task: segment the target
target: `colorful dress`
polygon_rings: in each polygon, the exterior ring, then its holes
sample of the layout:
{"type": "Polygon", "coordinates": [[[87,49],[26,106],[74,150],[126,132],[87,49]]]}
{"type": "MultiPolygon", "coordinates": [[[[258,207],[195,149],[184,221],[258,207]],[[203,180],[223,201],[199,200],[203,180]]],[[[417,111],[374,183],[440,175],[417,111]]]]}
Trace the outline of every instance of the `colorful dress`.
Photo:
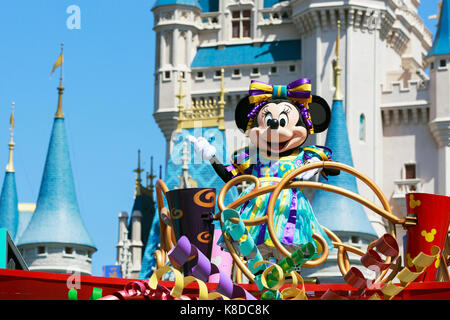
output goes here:
{"type": "MultiPolygon", "coordinates": [[[[312,237],[313,233],[319,234],[327,241],[328,245],[332,247],[331,241],[325,233],[314,215],[311,205],[301,189],[283,189],[276,202],[274,213],[274,228],[279,241],[283,244],[289,246],[299,246],[308,242],[312,243],[317,251],[319,249],[316,242],[312,237]]],[[[232,156],[232,165],[226,168],[235,176],[245,174],[257,176],[261,183],[261,187],[278,183],[281,179],[300,166],[304,165],[306,161],[314,157],[324,160],[329,160],[331,156],[331,151],[328,147],[316,146],[295,149],[290,155],[275,159],[264,158],[260,155],[251,155],[248,148],[238,150],[232,156]]],[[[237,209],[240,213],[242,219],[254,219],[265,216],[271,193],[267,193],[246,202],[237,209]]],[[[246,227],[257,245],[264,244],[274,246],[269,234],[266,224],[246,227]]],[[[242,192],[241,196],[245,195],[252,191],[253,184],[242,192]]]]}

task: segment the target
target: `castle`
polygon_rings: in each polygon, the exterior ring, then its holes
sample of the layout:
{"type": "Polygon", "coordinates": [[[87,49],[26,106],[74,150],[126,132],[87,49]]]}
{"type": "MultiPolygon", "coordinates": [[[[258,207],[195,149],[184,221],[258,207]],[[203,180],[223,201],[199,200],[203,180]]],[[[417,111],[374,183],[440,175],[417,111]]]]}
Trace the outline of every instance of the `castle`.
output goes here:
{"type": "MultiPolygon", "coordinates": [[[[344,123],[348,131],[349,150],[345,150],[350,156],[354,167],[374,181],[388,198],[393,212],[400,217],[405,215],[405,194],[409,192],[421,192],[450,195],[450,95],[450,76],[448,65],[450,52],[448,0],[442,1],[438,31],[435,40],[418,15],[419,0],[335,1],[300,0],[292,1],[265,0],[157,0],[153,8],[156,43],[154,117],[165,137],[167,166],[165,179],[175,186],[174,171],[180,172],[180,151],[186,134],[205,135],[218,151],[220,160],[227,163],[233,151],[247,143],[234,124],[234,109],[239,99],[247,94],[250,81],[254,79],[274,84],[286,84],[301,77],[311,78],[313,93],[321,96],[331,103],[337,90],[341,89],[344,123]],[[341,27],[338,39],[341,45],[336,49],[337,24],[341,27]],[[336,73],[338,68],[342,79],[338,89],[336,73]],[[341,62],[336,69],[338,56],[341,62]]],[[[363,249],[375,237],[387,232],[387,223],[381,218],[365,209],[365,217],[370,223],[369,227],[340,235],[363,249]]],[[[199,182],[206,173],[211,180],[211,174],[191,151],[190,174],[199,182]]],[[[379,203],[374,193],[358,181],[357,189],[362,196],[375,203],[379,203]]],[[[325,145],[327,132],[309,137],[307,144],[325,145]]],[[[338,225],[324,225],[333,230],[346,230],[346,220],[342,218],[338,225]]],[[[404,231],[397,230],[400,242],[404,231]]],[[[211,187],[212,181],[199,186],[211,187]]],[[[336,214],[331,204],[330,211],[336,214]]]]}
{"type": "MultiPolygon", "coordinates": [[[[255,79],[275,84],[286,84],[301,77],[311,78],[313,94],[322,96],[333,105],[333,126],[323,133],[311,136],[306,144],[342,146],[346,161],[376,182],[388,198],[393,212],[400,217],[405,215],[405,193],[420,192],[450,195],[450,39],[449,0],[442,0],[438,30],[434,40],[418,14],[419,0],[356,0],[352,1],[298,0],[157,0],[152,8],[156,41],[154,117],[165,137],[167,162],[164,180],[170,190],[179,187],[182,173],[201,187],[214,187],[218,193],[223,184],[208,163],[202,162],[190,149],[189,166],[185,166],[185,137],[190,134],[206,137],[218,150],[217,157],[226,164],[231,153],[248,142],[234,124],[234,109],[238,101],[247,94],[250,81],[255,79]]],[[[37,205],[18,205],[12,158],[14,143],[11,134],[10,157],[6,170],[0,202],[0,227],[6,227],[11,233],[31,270],[91,273],[91,258],[96,249],[81,220],[74,187],[62,109],[62,95],[64,88],[59,86],[59,100],[37,205]],[[77,232],[63,232],[68,224],[77,232]]],[[[141,169],[138,165],[134,205],[130,222],[126,213],[119,214],[118,264],[128,262],[127,276],[136,277],[148,263],[152,253],[150,241],[156,220],[143,212],[154,212],[152,188],[141,186],[141,169]]],[[[387,224],[378,216],[359,206],[352,208],[347,204],[335,209],[330,201],[329,212],[315,211],[320,221],[344,240],[363,249],[376,237],[386,232],[387,224]],[[350,225],[349,219],[343,219],[345,213],[358,217],[359,230],[350,225]],[[331,213],[335,219],[327,220],[331,213]]],[[[326,275],[327,283],[341,277],[337,270],[328,265],[308,274],[312,276],[326,275]]],[[[356,179],[348,184],[368,200],[378,204],[376,196],[356,179]]],[[[328,196],[311,191],[309,195],[313,205],[328,196]]],[[[397,230],[400,244],[404,230],[397,230]]],[[[238,196],[236,191],[228,197],[238,196]]]]}

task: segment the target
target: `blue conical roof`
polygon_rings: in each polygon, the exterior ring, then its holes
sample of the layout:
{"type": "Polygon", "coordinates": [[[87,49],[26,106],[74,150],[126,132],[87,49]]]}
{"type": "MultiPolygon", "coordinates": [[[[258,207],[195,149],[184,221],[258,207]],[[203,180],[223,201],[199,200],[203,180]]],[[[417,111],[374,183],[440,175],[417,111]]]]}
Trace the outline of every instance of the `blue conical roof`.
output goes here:
{"type": "Polygon", "coordinates": [[[449,0],[443,0],[441,7],[438,27],[435,39],[433,45],[428,54],[428,56],[450,54],[450,11],[449,13],[450,7],[449,0]]]}
{"type": "MultiPolygon", "coordinates": [[[[314,197],[312,204],[316,217],[320,223],[332,231],[369,234],[377,236],[362,206],[358,203],[350,199],[340,195],[326,191],[317,190],[314,197]]],[[[343,102],[339,100],[333,100],[331,122],[327,132],[326,146],[332,149],[332,160],[348,165],[353,167],[353,163],[348,135],[345,113],[343,107],[343,102]]],[[[329,176],[327,181],[321,176],[319,181],[343,188],[353,192],[358,193],[356,179],[355,177],[345,172],[341,171],[340,175],[336,176],[329,176]]]]}
{"type": "Polygon", "coordinates": [[[3,183],[0,199],[0,228],[6,228],[8,231],[12,239],[15,239],[18,227],[19,222],[18,211],[18,201],[16,187],[15,176],[15,172],[6,172],[3,183]]]}
{"type": "Polygon", "coordinates": [[[64,118],[55,118],[51,135],[45,166],[35,212],[28,226],[19,240],[18,245],[37,243],[63,243],[85,245],[96,249],[82,221],[75,190],[69,151],[66,134],[64,118]]]}
{"type": "MultiPolygon", "coordinates": [[[[148,279],[156,267],[155,250],[159,249],[160,239],[160,231],[159,214],[154,214],[147,242],[145,247],[141,265],[141,271],[140,269],[139,279],[148,279]]],[[[155,205],[154,209],[157,213],[157,206],[155,205]]]]}

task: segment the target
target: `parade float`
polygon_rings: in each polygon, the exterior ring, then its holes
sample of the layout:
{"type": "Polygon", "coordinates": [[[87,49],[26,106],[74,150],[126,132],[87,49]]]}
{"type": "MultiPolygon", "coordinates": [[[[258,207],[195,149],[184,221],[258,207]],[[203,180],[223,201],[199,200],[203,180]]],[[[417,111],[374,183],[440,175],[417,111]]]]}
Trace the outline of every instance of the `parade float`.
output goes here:
{"type": "MultiPolygon", "coordinates": [[[[321,161],[300,163],[271,184],[264,184],[261,177],[244,173],[232,178],[219,191],[212,188],[186,188],[170,190],[161,178],[156,184],[156,191],[160,230],[160,247],[155,251],[156,269],[148,279],[129,279],[83,276],[29,271],[5,229],[0,239],[0,299],[125,300],[258,300],[270,301],[279,300],[450,300],[450,277],[449,273],[450,251],[449,225],[450,221],[450,196],[422,193],[407,193],[405,197],[406,205],[406,216],[402,218],[394,214],[386,196],[370,178],[339,160],[329,161],[326,155],[321,161]],[[274,221],[277,202],[284,191],[291,189],[315,189],[339,195],[357,203],[385,219],[389,225],[389,232],[371,242],[365,251],[344,241],[332,231],[322,225],[323,235],[313,231],[312,240],[301,244],[295,251],[289,250],[280,241],[274,221]],[[310,170],[338,170],[357,178],[375,194],[378,203],[369,200],[352,190],[328,183],[296,179],[310,170]],[[341,284],[322,283],[319,279],[303,279],[301,270],[319,267],[327,261],[332,249],[337,250],[337,264],[342,277],[341,284]],[[251,227],[260,225],[267,231],[270,242],[282,258],[275,260],[265,260],[249,231],[251,227]],[[239,208],[263,195],[270,195],[263,215],[252,219],[242,219],[239,208]],[[230,190],[242,182],[250,183],[251,187],[233,202],[226,204],[225,197],[230,190]],[[397,235],[398,226],[406,231],[406,238],[403,242],[403,253],[400,248],[397,235]],[[358,267],[352,265],[348,254],[360,256],[358,267]],[[364,269],[375,272],[375,277],[368,278],[364,269]],[[226,245],[221,249],[217,244],[219,240],[226,245]],[[220,229],[213,228],[218,222],[220,229]]],[[[302,104],[300,110],[307,130],[311,135],[317,127],[315,123],[308,126],[311,115],[302,104]]],[[[333,110],[342,118],[342,101],[336,89],[333,110]]],[[[287,98],[289,86],[270,86],[271,99],[276,90],[287,98]]],[[[236,125],[244,131],[253,127],[247,118],[241,127],[238,120],[236,125]]],[[[252,120],[258,111],[256,106],[243,114],[252,120]]],[[[331,200],[327,205],[330,216],[339,209],[331,200]]],[[[335,132],[346,131],[345,126],[335,122],[335,132]]],[[[309,93],[305,101],[310,102],[311,88],[298,94],[309,93]]],[[[340,69],[337,62],[336,83],[338,88],[340,69]]],[[[351,152],[348,146],[343,152],[351,152]]],[[[272,128],[273,120],[267,125],[272,128]]]]}
{"type": "Polygon", "coordinates": [[[450,300],[450,282],[448,268],[450,248],[449,236],[450,208],[450,197],[421,193],[411,193],[406,196],[407,216],[401,220],[393,214],[383,193],[369,178],[344,164],[328,161],[308,164],[293,171],[277,184],[269,187],[261,187],[259,180],[252,176],[240,176],[228,182],[216,197],[216,190],[200,188],[169,190],[161,179],[156,183],[161,239],[160,249],[156,251],[157,268],[149,280],[78,276],[80,287],[67,287],[74,280],[72,275],[28,271],[5,230],[2,234],[2,268],[0,272],[0,299],[16,300],[42,299],[101,300],[315,300],[412,300],[450,300]],[[291,253],[287,251],[274,235],[272,216],[277,197],[284,188],[309,188],[325,190],[347,197],[363,205],[389,221],[391,231],[370,244],[365,252],[341,241],[334,233],[324,228],[338,252],[338,265],[346,284],[330,284],[304,281],[297,268],[315,268],[327,260],[330,249],[325,241],[318,235],[313,235],[320,248],[316,251],[310,243],[291,253]],[[295,176],[316,167],[333,168],[350,173],[361,180],[376,194],[382,205],[377,205],[348,190],[319,182],[307,181],[292,181],[295,176]],[[251,237],[247,236],[247,226],[265,223],[275,246],[286,257],[277,263],[263,260],[251,237]],[[235,208],[252,198],[271,192],[272,196],[265,216],[257,220],[241,220],[235,208]],[[212,224],[215,220],[219,221],[227,250],[215,250],[215,254],[227,254],[233,259],[231,265],[217,265],[211,262],[215,236],[212,224]],[[229,204],[224,203],[225,194],[234,186],[245,180],[253,183],[253,191],[229,204]],[[359,254],[363,268],[377,271],[375,279],[366,279],[360,269],[349,264],[348,253],[359,254]],[[400,225],[407,230],[406,246],[403,257],[397,243],[395,225],[400,225]],[[7,264],[8,257],[14,261],[15,269],[9,269],[7,264]],[[172,273],[172,280],[163,280],[163,275],[172,273]],[[198,222],[195,228],[191,227],[194,220],[198,222]],[[213,213],[216,202],[219,210],[213,213]]]}

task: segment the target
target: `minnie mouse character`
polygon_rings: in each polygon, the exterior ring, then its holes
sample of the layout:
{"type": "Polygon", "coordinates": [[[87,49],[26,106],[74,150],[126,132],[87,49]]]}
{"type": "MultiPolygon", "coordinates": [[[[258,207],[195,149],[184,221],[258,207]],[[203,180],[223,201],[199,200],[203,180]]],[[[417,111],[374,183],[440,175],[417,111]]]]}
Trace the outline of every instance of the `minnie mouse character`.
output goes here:
{"type": "MultiPolygon", "coordinates": [[[[252,145],[236,151],[232,154],[231,165],[225,166],[214,156],[216,150],[203,138],[188,137],[196,152],[205,160],[209,160],[219,176],[226,182],[239,175],[253,175],[259,178],[262,186],[278,183],[285,176],[300,166],[313,162],[330,160],[332,153],[329,148],[322,146],[301,147],[309,135],[322,132],[328,128],[331,118],[330,107],[324,99],[318,96],[311,95],[310,79],[303,78],[284,86],[277,86],[258,81],[251,81],[249,96],[240,100],[235,111],[235,123],[250,139],[252,145]]],[[[289,251],[294,251],[300,246],[308,242],[312,243],[317,251],[321,251],[312,235],[316,233],[322,236],[331,247],[331,241],[319,224],[308,200],[300,189],[285,189],[281,193],[275,205],[274,220],[275,231],[280,242],[286,246],[289,251]]],[[[247,227],[265,260],[271,256],[278,260],[284,258],[271,241],[266,224],[247,227]]],[[[239,208],[242,219],[254,219],[264,216],[270,197],[269,193],[248,201],[239,208]]],[[[315,169],[304,172],[295,179],[310,180],[320,169],[315,169]]],[[[339,170],[322,169],[323,176],[340,174],[339,170]]],[[[251,186],[243,191],[242,195],[248,194],[254,188],[251,186]]]]}

